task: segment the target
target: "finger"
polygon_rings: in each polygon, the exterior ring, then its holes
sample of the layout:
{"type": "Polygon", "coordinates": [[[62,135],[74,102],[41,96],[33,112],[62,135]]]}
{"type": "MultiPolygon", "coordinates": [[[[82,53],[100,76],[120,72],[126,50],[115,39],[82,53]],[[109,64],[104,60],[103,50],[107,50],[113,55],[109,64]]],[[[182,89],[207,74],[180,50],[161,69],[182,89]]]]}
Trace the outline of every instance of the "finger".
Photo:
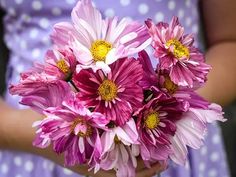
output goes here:
{"type": "Polygon", "coordinates": [[[141,170],[137,172],[136,173],[136,177],[151,177],[163,171],[166,167],[165,167],[159,163],[157,163],[153,165],[152,164],[151,168],[146,168],[141,170]]]}

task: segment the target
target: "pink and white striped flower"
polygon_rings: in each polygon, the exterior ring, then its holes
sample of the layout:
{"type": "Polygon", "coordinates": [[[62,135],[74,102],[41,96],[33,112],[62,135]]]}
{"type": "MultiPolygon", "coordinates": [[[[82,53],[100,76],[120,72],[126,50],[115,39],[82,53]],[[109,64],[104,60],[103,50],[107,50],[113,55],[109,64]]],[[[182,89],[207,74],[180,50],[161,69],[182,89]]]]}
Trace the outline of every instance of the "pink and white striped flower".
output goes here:
{"type": "Polygon", "coordinates": [[[98,69],[102,69],[107,73],[111,71],[108,65],[120,58],[126,57],[136,53],[147,47],[151,41],[145,26],[134,21],[130,22],[131,21],[125,18],[119,21],[117,17],[112,18],[102,19],[101,13],[92,5],[91,0],[80,0],[74,8],[71,15],[72,19],[72,24],[68,23],[61,23],[56,25],[56,29],[52,37],[56,43],[62,44],[66,44],[71,47],[80,64],[78,67],[80,68],[91,68],[95,71],[98,69]]]}
{"type": "Polygon", "coordinates": [[[86,108],[73,96],[73,97],[63,102],[63,107],[53,108],[48,108],[44,113],[47,117],[41,121],[35,123],[34,126],[38,127],[37,136],[34,142],[34,145],[40,147],[44,147],[52,143],[54,151],[59,154],[64,153],[65,157],[65,164],[71,166],[78,164],[83,164],[89,162],[90,167],[95,167],[101,155],[102,151],[102,147],[99,132],[100,129],[106,129],[106,126],[109,121],[102,114],[95,112],[91,112],[86,108]]]}
{"type": "Polygon", "coordinates": [[[174,98],[167,97],[162,93],[157,96],[144,105],[141,109],[140,109],[134,114],[138,117],[137,122],[137,127],[139,134],[140,148],[140,152],[142,159],[148,163],[158,161],[167,160],[169,156],[173,152],[170,147],[171,143],[171,137],[175,136],[176,128],[175,122],[180,119],[183,113],[188,110],[188,106],[189,106],[187,102],[179,102],[174,98]]]}
{"type": "Polygon", "coordinates": [[[147,26],[150,34],[152,38],[152,45],[155,51],[154,56],[158,58],[160,62],[159,66],[161,70],[168,70],[170,74],[170,79],[176,84],[180,86],[186,86],[191,88],[194,87],[198,87],[202,85],[206,81],[206,77],[211,67],[204,62],[204,56],[200,53],[198,49],[193,46],[194,41],[193,36],[189,34],[185,35],[184,32],[184,28],[180,24],[177,17],[173,17],[173,18],[169,24],[161,22],[156,25],[150,20],[146,21],[147,26]]]}
{"type": "Polygon", "coordinates": [[[133,112],[142,106],[143,97],[143,93],[142,89],[138,84],[142,77],[143,71],[141,65],[138,60],[125,58],[124,59],[120,59],[110,65],[111,71],[107,76],[100,69],[95,73],[90,69],[86,70],[82,70],[78,73],[73,76],[73,81],[80,92],[77,95],[80,100],[83,101],[86,106],[94,108],[94,111],[100,112],[106,116],[110,120],[114,121],[118,125],[123,125],[130,119],[133,112]]]}

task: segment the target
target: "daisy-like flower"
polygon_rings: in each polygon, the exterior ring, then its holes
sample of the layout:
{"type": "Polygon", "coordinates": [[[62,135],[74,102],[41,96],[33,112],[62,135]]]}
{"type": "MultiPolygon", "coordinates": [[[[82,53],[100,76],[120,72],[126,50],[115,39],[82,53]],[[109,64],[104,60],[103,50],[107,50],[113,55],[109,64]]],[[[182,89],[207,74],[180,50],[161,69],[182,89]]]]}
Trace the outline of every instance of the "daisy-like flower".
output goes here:
{"type": "Polygon", "coordinates": [[[60,44],[58,45],[65,44],[71,46],[76,57],[80,64],[78,67],[85,68],[91,68],[95,71],[98,69],[103,69],[103,71],[107,72],[111,71],[108,65],[120,58],[126,57],[133,54],[138,52],[145,48],[150,44],[151,40],[146,29],[145,25],[142,25],[137,22],[129,22],[131,21],[125,18],[119,21],[116,17],[109,19],[102,19],[101,13],[92,5],[91,0],[80,0],[74,8],[72,12],[72,25],[68,23],[61,23],[56,25],[56,29],[52,36],[55,42],[60,44]],[[69,41],[66,44],[66,39],[69,41]]]}
{"type": "Polygon", "coordinates": [[[137,128],[139,133],[140,143],[140,152],[143,160],[148,161],[167,160],[169,156],[172,152],[170,147],[171,143],[170,138],[174,136],[176,131],[176,127],[175,122],[180,119],[183,113],[188,110],[188,103],[186,102],[179,103],[175,98],[169,98],[165,96],[165,95],[161,93],[153,99],[151,100],[134,114],[138,117],[137,122],[137,128]]]}
{"type": "Polygon", "coordinates": [[[133,119],[131,119],[124,125],[111,128],[107,131],[102,134],[101,141],[103,146],[103,150],[100,164],[102,169],[106,170],[110,170],[115,169],[117,177],[135,177],[135,169],[137,166],[137,162],[136,158],[139,154],[139,151],[136,145],[138,144],[138,134],[135,123],[133,119]]]}
{"type": "Polygon", "coordinates": [[[71,50],[72,49],[66,48],[68,49],[58,49],[48,50],[46,54],[45,61],[44,72],[49,75],[55,76],[57,79],[62,80],[70,81],[71,78],[74,71],[75,71],[77,63],[77,61],[71,50]]]}
{"type": "Polygon", "coordinates": [[[141,64],[137,60],[133,59],[123,58],[125,59],[120,59],[110,65],[111,71],[107,76],[100,69],[95,73],[91,70],[81,70],[80,72],[73,76],[73,81],[75,85],[80,91],[78,94],[78,98],[83,101],[85,105],[89,107],[93,107],[95,112],[100,112],[106,116],[110,120],[114,121],[118,125],[123,125],[130,118],[132,113],[136,110],[142,106],[143,97],[143,93],[142,88],[137,84],[142,78],[143,72],[141,64]]]}
{"type": "Polygon", "coordinates": [[[83,164],[89,162],[89,165],[95,165],[94,160],[96,163],[99,159],[102,152],[102,147],[99,134],[99,129],[106,129],[106,125],[109,121],[102,114],[95,112],[91,112],[78,102],[74,96],[68,100],[63,102],[63,107],[59,108],[50,108],[45,111],[46,118],[41,121],[35,123],[34,126],[38,127],[37,136],[34,142],[34,145],[40,147],[44,147],[52,142],[54,151],[59,154],[64,153],[65,157],[65,164],[71,166],[78,164],[83,164]]]}
{"type": "Polygon", "coordinates": [[[173,18],[170,24],[164,23],[159,23],[156,25],[150,20],[146,21],[146,23],[153,41],[152,40],[152,45],[155,51],[155,57],[159,59],[160,63],[159,66],[161,70],[168,70],[170,74],[169,75],[171,80],[176,84],[180,86],[190,87],[190,88],[194,87],[198,87],[202,85],[206,81],[206,77],[211,67],[204,62],[204,57],[193,45],[194,40],[192,35],[184,35],[184,28],[180,24],[177,17],[173,17],[173,18]]]}
{"type": "Polygon", "coordinates": [[[28,94],[24,95],[23,96],[20,102],[20,103],[24,105],[29,106],[36,111],[42,114],[47,108],[52,107],[59,107],[63,104],[61,103],[72,94],[72,92],[71,88],[66,82],[62,81],[54,81],[56,82],[48,83],[41,83],[40,87],[36,88],[34,88],[34,90],[28,94]]]}
{"type": "Polygon", "coordinates": [[[9,89],[11,94],[16,94],[21,96],[30,95],[32,91],[33,92],[34,92],[42,86],[45,86],[45,84],[49,84],[55,82],[59,80],[66,81],[70,81],[73,73],[75,70],[77,62],[75,58],[70,49],[58,50],[60,49],[55,49],[53,50],[49,50],[46,55],[45,60],[45,64],[35,63],[33,67],[29,70],[25,72],[21,73],[20,82],[19,84],[15,85],[11,85],[9,89]]]}

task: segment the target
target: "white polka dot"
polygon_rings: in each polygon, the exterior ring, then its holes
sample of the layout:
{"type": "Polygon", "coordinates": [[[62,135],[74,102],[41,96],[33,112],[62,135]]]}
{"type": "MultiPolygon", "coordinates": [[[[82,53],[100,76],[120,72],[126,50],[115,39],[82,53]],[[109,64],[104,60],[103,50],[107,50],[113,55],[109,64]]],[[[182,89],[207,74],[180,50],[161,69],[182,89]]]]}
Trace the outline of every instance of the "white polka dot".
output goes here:
{"type": "MultiPolygon", "coordinates": [[[[24,70],[24,65],[22,64],[18,64],[16,67],[16,71],[20,73],[24,71],[25,69],[24,70]]],[[[21,165],[21,159],[20,158],[18,159],[15,160],[19,160],[14,162],[17,166],[19,166],[21,165]]]]}
{"type": "Polygon", "coordinates": [[[45,160],[43,163],[43,168],[46,170],[54,171],[53,170],[55,166],[54,163],[53,163],[49,161],[45,160]]]}
{"type": "Polygon", "coordinates": [[[168,9],[170,10],[174,10],[176,6],[176,5],[175,1],[171,0],[168,2],[168,9]]]}
{"type": "Polygon", "coordinates": [[[9,169],[8,165],[6,164],[2,164],[1,167],[1,173],[6,174],[8,173],[9,169]]]}
{"type": "Polygon", "coordinates": [[[148,12],[149,8],[147,4],[143,3],[142,3],[138,6],[138,10],[140,14],[146,14],[148,12]]]}
{"type": "Polygon", "coordinates": [[[220,157],[218,152],[214,152],[210,155],[210,159],[213,163],[214,162],[218,161],[220,157]]]}
{"type": "Polygon", "coordinates": [[[14,177],[22,177],[22,175],[18,174],[14,177]]]}
{"type": "Polygon", "coordinates": [[[22,14],[21,19],[22,17],[22,20],[28,23],[31,21],[31,17],[27,14],[22,14]]]}
{"type": "Polygon", "coordinates": [[[46,36],[42,38],[42,42],[43,44],[48,46],[49,45],[51,44],[50,38],[46,36]]]}
{"type": "Polygon", "coordinates": [[[110,8],[109,8],[105,10],[105,16],[108,17],[112,17],[116,14],[115,13],[114,9],[110,8]]]}
{"type": "Polygon", "coordinates": [[[132,22],[133,21],[132,17],[126,16],[128,17],[125,17],[128,22],[132,22]]]}
{"type": "Polygon", "coordinates": [[[42,3],[41,2],[37,0],[38,1],[33,1],[32,4],[33,11],[34,10],[38,11],[42,9],[42,3]]]}
{"type": "Polygon", "coordinates": [[[55,166],[51,161],[48,166],[48,168],[50,171],[54,171],[53,170],[55,166]]]}
{"type": "Polygon", "coordinates": [[[123,6],[128,6],[130,4],[130,0],[120,0],[120,4],[123,6]]]}
{"type": "Polygon", "coordinates": [[[191,5],[191,0],[186,0],[185,5],[188,7],[192,6],[191,5]]]}
{"type": "Polygon", "coordinates": [[[187,17],[185,21],[186,26],[190,26],[192,22],[192,21],[191,17],[187,17]]]}
{"type": "MultiPolygon", "coordinates": [[[[198,25],[199,24],[194,24],[192,27],[192,32],[194,33],[198,33],[199,28],[198,25]]],[[[218,144],[220,142],[216,142],[219,140],[214,141],[214,137],[213,136],[213,140],[212,140],[214,144],[218,144]]]]}
{"type": "Polygon", "coordinates": [[[164,20],[164,14],[161,12],[157,12],[155,15],[155,20],[157,23],[164,20]]]}
{"type": "Polygon", "coordinates": [[[14,158],[14,164],[17,166],[21,166],[22,165],[22,161],[21,157],[17,156],[14,158]]]}
{"type": "Polygon", "coordinates": [[[204,162],[201,162],[199,165],[199,171],[201,171],[201,172],[205,170],[206,166],[204,162]]]}
{"type": "Polygon", "coordinates": [[[34,39],[38,36],[39,32],[37,29],[32,29],[29,34],[30,38],[34,39]]]}
{"type": "Polygon", "coordinates": [[[24,166],[24,167],[27,172],[31,172],[33,170],[34,166],[33,162],[31,161],[27,161],[24,166]]]}
{"type": "Polygon", "coordinates": [[[219,144],[220,142],[220,136],[217,134],[212,137],[212,142],[215,144],[219,144]]]}
{"type": "Polygon", "coordinates": [[[202,156],[205,156],[207,153],[207,147],[205,146],[201,148],[200,152],[202,156]]]}
{"type": "Polygon", "coordinates": [[[32,55],[35,59],[36,58],[40,56],[40,49],[36,49],[38,48],[34,49],[33,48],[32,55]]]}
{"type": "Polygon", "coordinates": [[[67,0],[65,1],[69,4],[73,4],[77,1],[73,0],[67,0]]]}
{"type": "Polygon", "coordinates": [[[68,175],[72,175],[74,173],[70,170],[65,168],[63,170],[64,174],[68,175]]]}
{"type": "Polygon", "coordinates": [[[50,25],[50,23],[48,19],[46,18],[42,18],[39,22],[40,27],[45,28],[43,29],[47,29],[50,25]]]}
{"type": "Polygon", "coordinates": [[[179,9],[178,14],[178,18],[182,19],[184,16],[184,10],[183,9],[179,9]]]}
{"type": "Polygon", "coordinates": [[[60,8],[56,7],[55,7],[53,8],[52,9],[52,13],[54,16],[58,16],[61,15],[62,12],[60,8]]]}
{"type": "Polygon", "coordinates": [[[8,10],[8,12],[11,16],[15,16],[16,14],[16,12],[14,8],[10,7],[8,10]]]}
{"type": "Polygon", "coordinates": [[[23,0],[15,0],[15,3],[19,5],[20,4],[22,4],[23,0]]]}
{"type": "Polygon", "coordinates": [[[210,171],[209,169],[208,176],[211,177],[216,177],[217,175],[217,171],[215,169],[211,169],[210,171]]]}
{"type": "Polygon", "coordinates": [[[186,164],[185,162],[185,169],[188,170],[190,169],[190,166],[188,161],[186,164]]]}

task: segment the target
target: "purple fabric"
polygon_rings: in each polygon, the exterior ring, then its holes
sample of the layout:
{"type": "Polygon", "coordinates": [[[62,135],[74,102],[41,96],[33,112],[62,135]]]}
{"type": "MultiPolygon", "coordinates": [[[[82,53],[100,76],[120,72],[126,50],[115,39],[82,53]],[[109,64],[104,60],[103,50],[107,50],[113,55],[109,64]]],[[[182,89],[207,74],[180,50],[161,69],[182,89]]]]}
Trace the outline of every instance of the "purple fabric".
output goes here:
{"type": "MultiPolygon", "coordinates": [[[[53,24],[59,21],[70,20],[70,12],[77,0],[0,0],[1,7],[7,12],[5,18],[5,41],[11,52],[7,75],[7,84],[18,82],[20,73],[30,67],[35,60],[42,60],[46,50],[50,47],[51,43],[49,39],[49,35],[53,24]]],[[[104,16],[110,16],[117,15],[121,17],[128,17],[132,19],[138,19],[143,20],[147,18],[153,18],[156,22],[162,20],[169,22],[173,15],[177,15],[188,33],[195,33],[197,39],[199,24],[197,5],[197,0],[107,0],[95,0],[94,4],[103,12],[104,16]]],[[[228,177],[228,169],[220,130],[217,124],[209,125],[209,131],[204,146],[199,150],[190,150],[188,162],[186,166],[182,167],[171,164],[168,169],[160,176],[165,177],[228,177]]],[[[0,176],[3,177],[65,177],[67,176],[76,177],[80,176],[58,166],[43,158],[23,153],[6,151],[0,151],[0,176]]],[[[19,108],[23,107],[18,104],[19,97],[10,95],[6,92],[6,101],[13,106],[19,108]]]]}

